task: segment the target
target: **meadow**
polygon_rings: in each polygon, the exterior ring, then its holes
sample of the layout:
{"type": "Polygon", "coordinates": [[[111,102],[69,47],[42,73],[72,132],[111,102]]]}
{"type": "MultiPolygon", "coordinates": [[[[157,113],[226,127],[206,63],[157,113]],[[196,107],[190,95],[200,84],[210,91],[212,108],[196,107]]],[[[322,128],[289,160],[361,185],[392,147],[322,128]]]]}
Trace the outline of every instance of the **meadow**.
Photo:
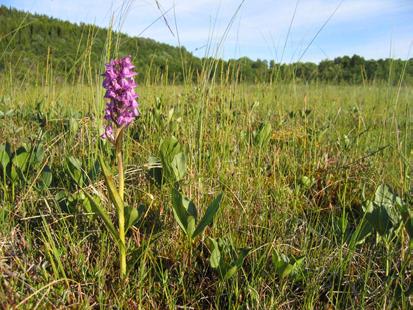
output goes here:
{"type": "Polygon", "coordinates": [[[111,166],[115,167],[114,151],[106,140],[101,139],[104,102],[101,76],[96,76],[91,83],[65,83],[45,82],[34,85],[16,81],[3,74],[0,85],[0,176],[0,304],[2,308],[79,308],[206,309],[210,308],[249,309],[287,309],[408,308],[412,306],[412,165],[413,161],[412,116],[413,88],[401,84],[371,83],[363,85],[330,85],[323,83],[278,82],[257,84],[204,80],[197,83],[188,82],[181,85],[142,83],[138,88],[141,116],[125,132],[124,151],[125,173],[125,203],[143,212],[127,234],[127,279],[119,279],[118,248],[99,217],[91,209],[86,193],[95,197],[113,219],[116,215],[108,195],[98,158],[101,154],[111,166]],[[211,224],[195,239],[189,243],[174,214],[172,184],[164,181],[166,170],[162,145],[166,141],[173,141],[186,159],[180,182],[180,191],[191,200],[201,215],[217,194],[222,193],[221,205],[211,224]]]}

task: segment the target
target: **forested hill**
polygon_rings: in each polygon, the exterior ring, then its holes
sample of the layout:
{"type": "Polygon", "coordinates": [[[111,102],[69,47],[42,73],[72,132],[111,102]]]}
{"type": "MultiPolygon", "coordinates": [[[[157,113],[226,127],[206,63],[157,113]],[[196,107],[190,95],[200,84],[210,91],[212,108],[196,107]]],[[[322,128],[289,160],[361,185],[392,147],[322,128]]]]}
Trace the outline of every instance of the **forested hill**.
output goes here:
{"type": "MultiPolygon", "coordinates": [[[[110,44],[112,53],[119,46],[119,55],[131,54],[140,74],[140,78],[154,83],[158,79],[180,82],[185,78],[195,80],[204,72],[203,68],[210,68],[211,59],[201,59],[194,56],[184,48],[180,48],[157,42],[151,39],[132,37],[122,34],[112,33],[109,40],[108,30],[87,24],[76,24],[41,15],[35,15],[4,6],[0,6],[0,72],[26,81],[50,78],[86,81],[101,71],[110,44]]],[[[405,83],[413,84],[413,59],[406,61],[390,59],[370,60],[354,55],[323,61],[318,64],[310,63],[279,64],[274,61],[260,60],[252,60],[246,57],[224,61],[214,61],[213,72],[208,75],[223,79],[235,79],[245,82],[262,82],[279,80],[322,81],[334,83],[365,83],[375,81],[397,83],[402,76],[405,83]]]]}

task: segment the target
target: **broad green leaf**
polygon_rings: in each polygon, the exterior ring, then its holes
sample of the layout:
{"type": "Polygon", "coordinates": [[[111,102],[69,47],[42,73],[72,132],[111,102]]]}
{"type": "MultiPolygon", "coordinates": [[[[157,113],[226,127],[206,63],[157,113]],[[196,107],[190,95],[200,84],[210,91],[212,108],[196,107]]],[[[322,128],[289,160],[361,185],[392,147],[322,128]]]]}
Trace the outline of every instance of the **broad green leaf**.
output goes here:
{"type": "Polygon", "coordinates": [[[71,177],[79,187],[82,187],[83,183],[83,174],[81,162],[77,159],[71,156],[68,156],[66,160],[66,164],[67,170],[69,173],[71,177]]]}
{"type": "Polygon", "coordinates": [[[302,176],[300,179],[300,183],[305,189],[309,189],[315,182],[315,180],[312,176],[311,178],[306,176],[302,176]]]}
{"type": "Polygon", "coordinates": [[[188,215],[187,220],[187,227],[186,229],[188,237],[192,239],[196,224],[195,219],[192,215],[188,215]]]}
{"type": "Polygon", "coordinates": [[[125,220],[126,224],[125,231],[126,232],[134,225],[137,223],[142,216],[144,212],[144,206],[142,205],[138,207],[140,208],[128,207],[130,206],[125,206],[125,220]]]}
{"type": "Polygon", "coordinates": [[[170,181],[180,181],[184,176],[186,172],[186,162],[184,153],[181,146],[178,141],[175,137],[171,137],[162,141],[160,145],[160,155],[163,171],[163,177],[170,181]]]}
{"type": "Polygon", "coordinates": [[[174,112],[174,108],[171,108],[168,113],[167,119],[167,123],[168,125],[171,121],[173,117],[174,112]]]}
{"type": "Polygon", "coordinates": [[[198,216],[197,210],[195,205],[192,200],[189,199],[183,196],[182,197],[182,204],[185,209],[187,213],[187,216],[190,216],[194,218],[195,222],[197,222],[198,216]]]}
{"type": "Polygon", "coordinates": [[[273,264],[275,268],[276,274],[282,278],[288,276],[291,271],[293,267],[289,262],[289,258],[284,255],[277,252],[275,252],[272,257],[273,264]]]}
{"type": "Polygon", "coordinates": [[[401,206],[402,204],[400,197],[393,193],[387,185],[383,184],[377,188],[375,194],[375,198],[374,203],[379,206],[385,209],[385,211],[390,220],[392,225],[396,226],[400,220],[400,212],[397,208],[401,206]]]}
{"type": "Polygon", "coordinates": [[[379,235],[384,236],[388,234],[393,227],[393,225],[392,220],[387,211],[385,207],[381,205],[377,205],[374,203],[370,202],[370,206],[371,204],[373,206],[373,210],[370,212],[366,213],[366,218],[368,222],[372,225],[379,235]]]}
{"type": "Polygon", "coordinates": [[[171,163],[171,167],[175,178],[175,181],[179,181],[183,179],[186,173],[186,159],[184,153],[183,154],[182,152],[175,155],[171,163]]]}
{"type": "Polygon", "coordinates": [[[6,145],[0,145],[0,167],[5,169],[9,163],[10,161],[10,157],[8,152],[6,148],[6,145]]]}
{"type": "Polygon", "coordinates": [[[221,255],[218,244],[216,240],[212,238],[209,238],[210,242],[211,241],[213,249],[212,248],[211,254],[209,259],[211,267],[215,269],[219,268],[220,265],[221,255]]]}
{"type": "Polygon", "coordinates": [[[80,161],[78,159],[71,156],[70,155],[67,159],[70,164],[76,169],[81,171],[82,169],[82,165],[80,161]]]}
{"type": "Polygon", "coordinates": [[[364,207],[365,211],[365,217],[369,223],[375,230],[380,237],[388,236],[393,230],[399,226],[401,219],[401,211],[403,203],[400,197],[393,193],[387,185],[383,184],[377,188],[375,194],[374,201],[368,201],[364,207]]]}
{"type": "Polygon", "coordinates": [[[78,120],[72,117],[69,120],[69,129],[71,133],[76,133],[79,127],[79,123],[78,120]]]}
{"type": "Polygon", "coordinates": [[[52,172],[48,166],[45,166],[42,171],[39,179],[40,187],[41,189],[45,189],[49,187],[51,185],[52,181],[52,172]]]}
{"type": "Polygon", "coordinates": [[[267,145],[271,137],[272,129],[271,124],[267,123],[263,124],[261,124],[257,132],[256,133],[255,139],[255,143],[258,147],[263,148],[267,145]]]}
{"type": "Polygon", "coordinates": [[[364,217],[359,224],[358,224],[356,229],[352,236],[351,237],[350,244],[352,244],[359,245],[364,243],[367,237],[371,235],[372,232],[373,234],[373,228],[369,221],[367,221],[364,217]]]}
{"type": "Polygon", "coordinates": [[[380,205],[385,205],[392,206],[395,204],[398,197],[394,194],[386,184],[382,184],[376,189],[374,202],[380,205]]]}
{"type": "MultiPolygon", "coordinates": [[[[92,205],[89,199],[89,198],[82,200],[82,205],[86,213],[94,213],[94,215],[97,215],[96,212],[93,211],[92,205]]],[[[97,201],[96,203],[98,203],[97,201]]]]}
{"type": "Polygon", "coordinates": [[[14,165],[12,165],[10,171],[10,177],[12,181],[12,182],[16,182],[18,180],[19,176],[18,172],[17,171],[18,167],[17,169],[14,165]]]}
{"type": "Polygon", "coordinates": [[[292,276],[296,279],[294,280],[299,280],[301,277],[300,272],[301,274],[301,268],[305,257],[304,256],[294,259],[293,263],[288,257],[283,254],[279,254],[278,252],[275,252],[272,257],[273,264],[275,268],[276,273],[279,277],[283,279],[287,277],[292,276]]]}
{"type": "Polygon", "coordinates": [[[204,215],[204,216],[199,223],[193,235],[194,238],[200,234],[202,234],[206,227],[211,224],[213,220],[215,215],[220,207],[223,194],[221,193],[214,199],[208,207],[204,215]]]}
{"type": "Polygon", "coordinates": [[[237,259],[232,263],[225,273],[224,280],[227,280],[236,274],[239,269],[241,268],[244,261],[246,257],[249,253],[251,249],[245,248],[241,249],[240,248],[237,259]]]}
{"type": "Polygon", "coordinates": [[[41,163],[43,161],[45,152],[44,147],[42,145],[38,145],[35,150],[34,159],[36,163],[41,163]]]}
{"type": "Polygon", "coordinates": [[[182,200],[183,202],[183,198],[182,196],[176,188],[172,188],[172,201],[173,213],[175,218],[179,225],[186,235],[188,235],[187,229],[188,223],[188,213],[183,205],[182,200]]]}
{"type": "Polygon", "coordinates": [[[26,151],[21,148],[19,152],[19,149],[14,156],[12,160],[13,164],[16,168],[20,168],[18,169],[23,172],[26,170],[28,163],[30,155],[30,153],[26,151]]]}
{"type": "Polygon", "coordinates": [[[224,280],[228,280],[229,279],[237,273],[238,269],[238,267],[234,265],[230,265],[227,269],[223,278],[224,280]]]}
{"type": "Polygon", "coordinates": [[[121,241],[119,237],[119,235],[114,226],[109,216],[109,215],[104,208],[99,205],[90,194],[85,191],[84,192],[90,203],[90,206],[93,212],[100,216],[108,231],[120,246],[124,246],[121,241]]]}
{"type": "Polygon", "coordinates": [[[119,215],[119,210],[123,210],[121,209],[125,207],[122,200],[114,183],[112,174],[104,161],[102,157],[99,157],[99,160],[105,180],[106,185],[107,185],[110,198],[112,202],[115,206],[118,213],[119,215]]]}
{"type": "Polygon", "coordinates": [[[20,147],[15,153],[12,159],[12,164],[10,174],[11,178],[13,182],[17,181],[19,179],[25,183],[26,179],[25,174],[29,163],[30,153],[26,151],[25,147],[20,147]]]}
{"type": "Polygon", "coordinates": [[[295,258],[295,262],[292,265],[293,267],[290,273],[293,277],[294,275],[295,280],[302,278],[302,266],[305,258],[304,256],[300,256],[302,257],[295,258]]]}

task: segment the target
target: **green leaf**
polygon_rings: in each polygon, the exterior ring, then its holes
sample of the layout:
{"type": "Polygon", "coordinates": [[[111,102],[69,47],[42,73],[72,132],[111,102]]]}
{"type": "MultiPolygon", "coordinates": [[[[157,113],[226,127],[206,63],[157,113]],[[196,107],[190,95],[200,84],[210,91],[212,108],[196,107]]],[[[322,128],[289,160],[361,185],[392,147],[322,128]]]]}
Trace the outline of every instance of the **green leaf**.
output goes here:
{"type": "Polygon", "coordinates": [[[223,278],[224,280],[228,280],[229,279],[237,273],[238,269],[238,267],[234,265],[230,265],[227,269],[223,278]]]}
{"type": "Polygon", "coordinates": [[[115,240],[120,246],[124,246],[121,241],[119,235],[114,226],[108,214],[105,209],[98,204],[91,195],[84,190],[83,191],[84,193],[88,199],[90,203],[90,206],[93,212],[97,214],[102,220],[109,233],[110,233],[115,240]]]}
{"type": "Polygon", "coordinates": [[[301,272],[302,264],[304,260],[304,256],[296,258],[293,263],[287,256],[286,256],[275,251],[275,253],[273,253],[272,259],[276,274],[281,278],[283,279],[289,277],[289,276],[293,276],[295,280],[299,280],[302,276],[301,272]]]}
{"type": "Polygon", "coordinates": [[[312,176],[311,178],[306,176],[302,176],[300,179],[300,184],[306,189],[308,189],[312,187],[315,182],[315,180],[312,176]]]}
{"type": "Polygon", "coordinates": [[[140,220],[143,215],[145,210],[143,205],[140,205],[139,208],[129,207],[130,206],[125,206],[125,219],[126,223],[125,232],[126,232],[134,225],[140,220]]]}
{"type": "Polygon", "coordinates": [[[395,226],[399,223],[400,219],[400,211],[396,208],[402,206],[402,202],[400,197],[393,193],[387,185],[383,184],[377,188],[375,194],[375,198],[374,203],[377,205],[383,207],[392,225],[395,226]]]}
{"type": "Polygon", "coordinates": [[[6,145],[0,145],[0,167],[4,169],[6,168],[10,161],[10,157],[6,147],[6,145]]]}
{"type": "Polygon", "coordinates": [[[25,148],[20,148],[16,153],[12,160],[15,167],[19,168],[20,171],[25,171],[27,167],[30,155],[31,154],[24,149],[25,148]]]}
{"type": "Polygon", "coordinates": [[[186,159],[183,151],[181,146],[178,141],[175,137],[171,137],[171,138],[163,140],[160,145],[160,157],[162,165],[163,171],[163,176],[169,181],[180,181],[184,176],[186,172],[186,159]]]}
{"type": "MultiPolygon", "coordinates": [[[[91,203],[89,199],[89,198],[82,200],[82,205],[86,213],[93,213],[96,217],[97,213],[93,211],[91,203]]],[[[96,202],[97,204],[100,202],[96,202]]]]}
{"type": "Polygon", "coordinates": [[[192,215],[189,215],[187,218],[187,225],[186,229],[188,237],[191,239],[192,239],[194,231],[195,231],[196,224],[195,219],[192,215]]]}
{"type": "Polygon", "coordinates": [[[306,256],[300,256],[302,257],[294,258],[295,262],[293,264],[292,263],[293,267],[290,273],[293,277],[294,275],[295,280],[297,280],[301,279],[303,275],[302,271],[302,267],[305,257],[306,256]]]}
{"type": "Polygon", "coordinates": [[[121,209],[125,207],[122,200],[114,183],[112,174],[101,156],[100,155],[99,160],[102,170],[104,176],[105,182],[108,188],[109,195],[112,202],[115,206],[118,213],[119,215],[119,210],[123,210],[121,209]]]}
{"type": "Polygon", "coordinates": [[[373,228],[369,221],[367,221],[364,217],[359,224],[358,224],[356,229],[352,236],[351,237],[350,244],[356,243],[355,244],[355,245],[359,245],[364,243],[368,236],[369,237],[373,232],[373,228]]]}
{"type": "Polygon", "coordinates": [[[35,150],[34,159],[35,163],[41,163],[43,161],[45,152],[44,147],[42,145],[38,145],[35,150]]]}
{"type": "Polygon", "coordinates": [[[40,187],[41,189],[45,189],[49,187],[51,185],[52,181],[52,172],[48,166],[45,166],[42,171],[39,179],[40,187]]]}
{"type": "Polygon", "coordinates": [[[77,119],[72,117],[69,120],[69,128],[70,132],[74,134],[75,133],[76,133],[79,127],[79,123],[77,119]]]}
{"type": "Polygon", "coordinates": [[[374,201],[367,201],[367,202],[364,208],[365,210],[365,217],[368,222],[381,237],[387,236],[393,232],[399,225],[401,221],[401,211],[403,203],[400,197],[393,193],[387,185],[383,184],[378,187],[375,193],[374,201]]]}
{"type": "Polygon", "coordinates": [[[168,112],[167,120],[167,124],[169,124],[172,120],[174,112],[174,108],[171,108],[168,112]]]}
{"type": "Polygon", "coordinates": [[[248,248],[243,248],[239,251],[237,259],[232,263],[225,273],[224,280],[227,280],[236,274],[239,269],[241,268],[246,257],[249,253],[252,250],[248,248]]]}
{"type": "Polygon", "coordinates": [[[67,159],[69,163],[70,163],[72,167],[76,169],[81,171],[82,169],[82,165],[80,161],[78,159],[71,156],[70,155],[67,159]]]}
{"type": "Polygon", "coordinates": [[[380,236],[384,236],[388,234],[389,234],[393,227],[392,221],[385,207],[381,205],[377,205],[373,202],[369,202],[370,206],[373,206],[372,211],[367,213],[366,214],[366,218],[367,220],[380,236]]]}
{"type": "Polygon", "coordinates": [[[220,265],[221,257],[220,249],[216,240],[212,238],[209,238],[209,239],[212,244],[213,250],[212,248],[211,254],[209,259],[211,267],[215,269],[218,269],[220,265]]]}
{"type": "Polygon", "coordinates": [[[289,263],[289,258],[284,255],[277,252],[275,252],[272,257],[273,265],[274,265],[276,274],[282,278],[289,274],[289,272],[292,268],[292,267],[289,263]]]}
{"type": "Polygon", "coordinates": [[[175,187],[172,190],[172,204],[174,217],[178,224],[186,235],[188,235],[187,226],[188,228],[188,213],[183,203],[184,198],[175,187]]]}
{"type": "Polygon", "coordinates": [[[66,160],[66,166],[70,176],[79,187],[82,187],[83,183],[83,174],[81,162],[77,159],[71,156],[68,156],[66,160]]]}
{"type": "Polygon", "coordinates": [[[179,181],[183,179],[186,173],[186,161],[185,154],[181,152],[175,155],[170,165],[172,169],[174,175],[175,181],[179,181]]]}
{"type": "Polygon", "coordinates": [[[30,153],[26,151],[25,147],[20,147],[15,153],[12,159],[12,165],[10,173],[10,176],[13,182],[17,181],[19,179],[25,183],[26,179],[25,174],[28,167],[30,157],[30,153]]]}
{"type": "Polygon", "coordinates": [[[194,238],[200,234],[202,234],[206,227],[211,224],[213,220],[215,215],[220,207],[223,194],[221,193],[214,199],[208,207],[203,217],[197,227],[193,235],[194,238]]]}
{"type": "Polygon", "coordinates": [[[259,148],[263,148],[266,147],[266,146],[270,140],[272,131],[272,127],[271,124],[267,123],[263,124],[261,124],[256,134],[255,139],[255,143],[259,148]]]}

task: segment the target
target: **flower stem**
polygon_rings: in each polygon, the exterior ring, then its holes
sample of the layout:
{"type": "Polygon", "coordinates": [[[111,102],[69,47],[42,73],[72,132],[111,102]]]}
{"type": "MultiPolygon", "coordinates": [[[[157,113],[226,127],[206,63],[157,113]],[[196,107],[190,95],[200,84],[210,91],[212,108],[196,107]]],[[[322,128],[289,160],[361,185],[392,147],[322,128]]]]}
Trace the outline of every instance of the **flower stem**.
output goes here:
{"type": "MultiPolygon", "coordinates": [[[[125,231],[125,227],[124,206],[118,210],[119,237],[121,242],[120,247],[120,272],[121,278],[126,278],[126,254],[125,231]]],[[[119,188],[119,194],[122,201],[122,207],[124,200],[124,173],[122,152],[123,136],[123,128],[120,130],[116,140],[116,155],[118,166],[119,188]]]]}

